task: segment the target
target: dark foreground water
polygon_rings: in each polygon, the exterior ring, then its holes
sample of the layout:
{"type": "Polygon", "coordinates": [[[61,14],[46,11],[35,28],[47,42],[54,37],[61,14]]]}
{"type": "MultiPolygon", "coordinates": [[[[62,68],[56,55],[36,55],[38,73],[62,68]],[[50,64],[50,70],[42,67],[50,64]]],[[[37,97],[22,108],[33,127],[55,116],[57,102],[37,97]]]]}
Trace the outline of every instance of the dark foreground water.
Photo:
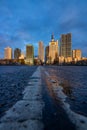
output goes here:
{"type": "MultiPolygon", "coordinates": [[[[83,115],[87,116],[87,67],[85,66],[47,66],[45,67],[44,67],[47,73],[48,72],[52,77],[56,77],[59,83],[59,85],[63,87],[64,88],[64,92],[67,96],[67,101],[70,105],[71,109],[77,113],[79,113],[83,115]]],[[[0,117],[4,115],[5,111],[6,111],[11,107],[19,100],[22,98],[22,93],[24,89],[27,85],[29,81],[30,76],[34,73],[37,67],[35,66],[0,66],[0,117]]]]}
{"type": "Polygon", "coordinates": [[[34,72],[35,71],[37,67],[35,66],[0,66],[0,117],[4,115],[5,111],[9,109],[11,107],[19,100],[22,98],[22,92],[27,85],[30,77],[34,72]]]}
{"type": "Polygon", "coordinates": [[[87,116],[87,67],[85,66],[47,66],[49,67],[45,67],[46,71],[51,75],[49,76],[55,77],[57,78],[59,85],[63,87],[65,89],[63,90],[64,92],[67,96],[67,100],[66,100],[70,105],[71,109],[77,113],[87,116]]]}

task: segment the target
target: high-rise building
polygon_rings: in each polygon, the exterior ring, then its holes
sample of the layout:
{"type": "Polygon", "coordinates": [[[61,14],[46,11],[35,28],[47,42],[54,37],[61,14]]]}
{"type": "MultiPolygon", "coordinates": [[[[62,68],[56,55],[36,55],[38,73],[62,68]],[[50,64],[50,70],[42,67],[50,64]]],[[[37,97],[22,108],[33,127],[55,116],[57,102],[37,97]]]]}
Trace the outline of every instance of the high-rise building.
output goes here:
{"type": "Polygon", "coordinates": [[[25,60],[26,64],[33,65],[34,63],[34,50],[33,45],[29,44],[26,46],[26,62],[25,60]]]}
{"type": "Polygon", "coordinates": [[[44,46],[42,41],[39,42],[38,54],[38,58],[43,64],[44,60],[44,46]]]}
{"type": "Polygon", "coordinates": [[[54,63],[54,60],[58,59],[58,39],[56,42],[54,39],[54,35],[52,35],[51,38],[51,40],[49,44],[49,61],[50,63],[54,63]]]}
{"type": "Polygon", "coordinates": [[[48,63],[49,59],[49,47],[48,45],[45,49],[45,62],[48,63]]]}
{"type": "Polygon", "coordinates": [[[63,56],[65,58],[72,57],[72,37],[71,33],[67,33],[69,34],[63,34],[61,35],[60,44],[60,56],[63,56]]]}
{"type": "Polygon", "coordinates": [[[72,57],[75,61],[75,58],[77,60],[81,60],[82,56],[82,51],[79,49],[74,49],[76,50],[72,50],[72,57]]]}
{"type": "Polygon", "coordinates": [[[8,59],[12,59],[12,48],[8,47],[6,49],[5,47],[4,58],[10,60],[8,59]]]}
{"type": "Polygon", "coordinates": [[[22,51],[21,54],[19,58],[20,59],[25,59],[25,55],[22,51]]]}
{"type": "Polygon", "coordinates": [[[14,59],[19,59],[19,58],[21,55],[21,50],[18,48],[17,47],[14,51],[14,59]]]}

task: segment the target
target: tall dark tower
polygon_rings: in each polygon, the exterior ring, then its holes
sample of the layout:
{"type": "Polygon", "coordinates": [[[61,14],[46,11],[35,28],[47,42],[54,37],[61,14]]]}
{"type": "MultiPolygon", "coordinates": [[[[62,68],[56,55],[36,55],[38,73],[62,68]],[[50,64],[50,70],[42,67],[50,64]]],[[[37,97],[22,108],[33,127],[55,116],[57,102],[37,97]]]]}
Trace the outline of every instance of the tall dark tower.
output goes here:
{"type": "Polygon", "coordinates": [[[14,51],[14,57],[15,59],[19,59],[19,58],[21,55],[21,50],[18,48],[17,47],[14,51]]]}
{"type": "Polygon", "coordinates": [[[71,33],[67,33],[69,34],[63,34],[61,35],[60,44],[60,56],[63,56],[65,58],[72,57],[72,37],[71,33]]]}
{"type": "Polygon", "coordinates": [[[34,61],[34,49],[33,45],[29,44],[27,45],[26,46],[26,64],[33,65],[34,61]]]}
{"type": "Polygon", "coordinates": [[[47,63],[49,59],[49,46],[46,46],[45,51],[45,62],[47,63]]]}

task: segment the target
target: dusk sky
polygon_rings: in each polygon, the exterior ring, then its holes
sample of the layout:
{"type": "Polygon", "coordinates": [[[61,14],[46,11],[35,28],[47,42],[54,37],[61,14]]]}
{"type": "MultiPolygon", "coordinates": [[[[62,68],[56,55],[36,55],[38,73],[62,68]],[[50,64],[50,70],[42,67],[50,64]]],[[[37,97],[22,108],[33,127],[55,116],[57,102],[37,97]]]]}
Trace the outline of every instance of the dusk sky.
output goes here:
{"type": "Polygon", "coordinates": [[[13,48],[13,49],[18,47],[19,48],[25,53],[26,45],[27,44],[29,43],[34,45],[35,55],[37,55],[38,47],[38,43],[39,41],[43,41],[45,46],[47,46],[48,45],[51,38],[51,34],[54,33],[55,39],[55,40],[59,40],[61,34],[71,32],[72,34],[72,49],[82,49],[83,55],[87,57],[87,0],[0,0],[0,58],[4,58],[4,48],[9,46],[9,47],[13,48]]]}

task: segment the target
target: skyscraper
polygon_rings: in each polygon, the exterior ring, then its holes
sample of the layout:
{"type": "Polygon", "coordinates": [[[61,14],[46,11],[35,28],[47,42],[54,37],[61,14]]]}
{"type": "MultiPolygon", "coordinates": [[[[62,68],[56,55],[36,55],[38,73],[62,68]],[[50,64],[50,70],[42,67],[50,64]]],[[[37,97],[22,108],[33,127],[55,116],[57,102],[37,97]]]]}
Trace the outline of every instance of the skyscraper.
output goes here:
{"type": "Polygon", "coordinates": [[[72,38],[71,33],[67,33],[69,34],[63,34],[61,35],[60,44],[60,56],[63,56],[65,58],[72,57],[72,38]]]}
{"type": "Polygon", "coordinates": [[[76,50],[72,50],[72,58],[75,60],[81,60],[82,56],[82,51],[79,49],[74,49],[76,50]]]}
{"type": "Polygon", "coordinates": [[[38,58],[43,64],[44,60],[44,46],[42,41],[39,42],[38,54],[38,58]]]}
{"type": "Polygon", "coordinates": [[[12,48],[8,47],[6,48],[5,49],[4,58],[7,59],[12,59],[12,48]]]}
{"type": "Polygon", "coordinates": [[[54,39],[54,35],[52,35],[51,38],[51,40],[49,44],[49,62],[51,63],[55,62],[53,61],[56,60],[58,57],[58,39],[56,42],[54,39]]]}
{"type": "Polygon", "coordinates": [[[19,58],[20,59],[25,59],[25,55],[22,51],[21,54],[19,58]]]}
{"type": "Polygon", "coordinates": [[[34,49],[32,45],[30,44],[29,43],[26,47],[26,62],[25,60],[26,64],[33,65],[34,61],[34,49]]]}
{"type": "Polygon", "coordinates": [[[19,59],[19,58],[21,55],[21,50],[18,48],[17,47],[14,51],[14,57],[15,59],[19,59]]]}
{"type": "Polygon", "coordinates": [[[49,61],[49,47],[48,45],[45,49],[45,62],[48,63],[49,61]]]}

